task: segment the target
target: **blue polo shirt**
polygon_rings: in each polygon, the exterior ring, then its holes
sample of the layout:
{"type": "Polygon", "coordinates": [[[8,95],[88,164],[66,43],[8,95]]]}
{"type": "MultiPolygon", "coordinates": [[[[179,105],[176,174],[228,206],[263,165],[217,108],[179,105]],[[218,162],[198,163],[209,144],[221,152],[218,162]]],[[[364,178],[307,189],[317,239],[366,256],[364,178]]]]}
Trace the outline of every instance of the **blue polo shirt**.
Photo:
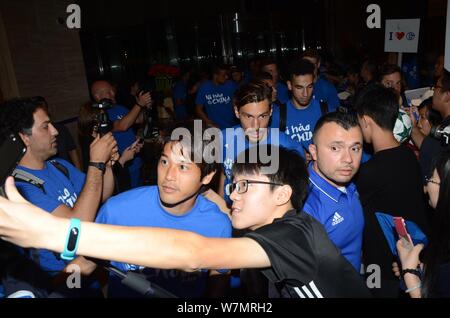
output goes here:
{"type": "Polygon", "coordinates": [[[332,185],[322,178],[313,168],[312,162],[308,168],[310,176],[309,195],[304,205],[303,210],[318,220],[324,227],[327,232],[330,239],[341,251],[342,255],[351,263],[358,272],[360,272],[361,263],[362,243],[364,224],[364,219],[363,212],[356,186],[352,183],[341,190],[332,185]]]}

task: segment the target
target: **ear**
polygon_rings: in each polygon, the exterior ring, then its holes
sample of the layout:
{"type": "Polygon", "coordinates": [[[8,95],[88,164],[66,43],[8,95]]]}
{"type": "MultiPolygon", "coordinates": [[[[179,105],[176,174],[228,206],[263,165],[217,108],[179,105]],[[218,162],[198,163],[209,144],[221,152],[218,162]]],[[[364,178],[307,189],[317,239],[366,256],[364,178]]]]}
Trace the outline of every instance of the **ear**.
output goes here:
{"type": "Polygon", "coordinates": [[[312,157],[313,161],[317,161],[317,146],[314,144],[310,144],[309,147],[309,151],[312,157]]]}
{"type": "Polygon", "coordinates": [[[19,135],[22,140],[27,148],[30,144],[30,136],[22,133],[20,132],[19,131],[19,135]]]}
{"type": "Polygon", "coordinates": [[[293,192],[291,187],[289,185],[286,185],[279,187],[276,190],[275,202],[277,206],[281,206],[289,203],[291,199],[292,193],[293,192]]]}
{"type": "Polygon", "coordinates": [[[290,80],[289,79],[286,83],[289,90],[290,91],[292,91],[292,84],[290,80]]]}
{"type": "Polygon", "coordinates": [[[372,118],[366,115],[363,115],[362,117],[362,121],[365,129],[366,128],[367,128],[372,125],[373,122],[372,118]]]}
{"type": "Polygon", "coordinates": [[[447,103],[450,102],[450,92],[445,92],[443,93],[444,97],[444,101],[447,103]]]}
{"type": "Polygon", "coordinates": [[[201,181],[201,182],[203,185],[207,185],[209,184],[216,173],[216,170],[203,177],[201,181]]]}
{"type": "Polygon", "coordinates": [[[234,107],[234,111],[236,118],[240,119],[240,115],[237,107],[235,105],[234,107]]]}

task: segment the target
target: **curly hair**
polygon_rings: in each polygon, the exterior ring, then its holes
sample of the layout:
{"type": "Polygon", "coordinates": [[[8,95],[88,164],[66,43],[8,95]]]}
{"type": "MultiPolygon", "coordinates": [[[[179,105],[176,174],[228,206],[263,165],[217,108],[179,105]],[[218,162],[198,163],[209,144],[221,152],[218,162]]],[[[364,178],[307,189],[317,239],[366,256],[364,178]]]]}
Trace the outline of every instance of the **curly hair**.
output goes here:
{"type": "Polygon", "coordinates": [[[47,107],[44,101],[39,97],[31,97],[29,98],[15,98],[7,101],[0,106],[0,135],[2,139],[11,134],[16,134],[21,133],[29,135],[31,134],[31,129],[34,124],[34,119],[33,115],[37,109],[42,109],[47,112],[47,107]]]}

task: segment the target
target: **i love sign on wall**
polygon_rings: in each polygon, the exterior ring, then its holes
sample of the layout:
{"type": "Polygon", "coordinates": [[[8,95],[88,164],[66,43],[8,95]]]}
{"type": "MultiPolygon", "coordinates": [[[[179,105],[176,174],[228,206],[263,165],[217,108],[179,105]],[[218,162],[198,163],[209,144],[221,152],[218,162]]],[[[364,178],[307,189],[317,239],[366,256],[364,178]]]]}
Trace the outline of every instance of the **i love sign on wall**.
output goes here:
{"type": "Polygon", "coordinates": [[[396,52],[413,53],[417,53],[418,47],[420,24],[420,19],[400,19],[394,20],[386,20],[385,39],[385,52],[396,52]]]}

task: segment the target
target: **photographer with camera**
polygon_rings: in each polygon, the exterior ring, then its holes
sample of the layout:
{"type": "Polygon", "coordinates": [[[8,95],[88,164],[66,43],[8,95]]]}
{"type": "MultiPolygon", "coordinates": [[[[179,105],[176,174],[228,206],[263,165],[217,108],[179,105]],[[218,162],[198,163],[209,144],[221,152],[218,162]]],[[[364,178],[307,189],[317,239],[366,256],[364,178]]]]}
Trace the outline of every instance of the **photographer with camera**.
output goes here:
{"type": "MultiPolygon", "coordinates": [[[[143,111],[152,107],[152,99],[150,93],[144,90],[138,93],[136,99],[136,103],[130,111],[126,108],[116,104],[115,91],[112,85],[108,81],[102,80],[94,82],[91,87],[91,93],[93,98],[97,104],[93,105],[101,109],[105,109],[109,120],[111,121],[111,128],[114,137],[117,141],[119,152],[121,154],[136,141],[136,136],[132,129],[133,124],[138,123],[142,123],[144,119],[143,111]]],[[[137,155],[131,162],[128,167],[132,188],[139,187],[142,183],[140,170],[142,165],[142,159],[137,155]]]]}
{"type": "MultiPolygon", "coordinates": [[[[105,120],[105,113],[100,109],[94,108],[91,102],[87,102],[81,106],[78,116],[78,127],[79,141],[81,148],[83,166],[87,167],[89,160],[89,146],[92,142],[99,134],[102,135],[104,131],[110,129],[111,123],[106,121],[105,120]]],[[[113,173],[115,180],[115,184],[114,195],[131,189],[130,175],[126,165],[129,162],[139,153],[143,145],[143,139],[138,139],[133,144],[126,148],[118,158],[113,158],[115,159],[112,166],[113,173]]]]}
{"type": "MultiPolygon", "coordinates": [[[[47,109],[41,101],[31,98],[17,98],[4,103],[0,110],[1,139],[13,134],[18,135],[26,146],[26,151],[13,173],[18,189],[26,199],[53,215],[66,218],[79,218],[86,221],[94,221],[99,204],[111,196],[114,185],[111,167],[108,163],[117,153],[117,144],[111,133],[95,138],[90,147],[90,158],[89,167],[86,175],[78,170],[68,162],[59,158],[52,160],[47,160],[56,154],[57,150],[56,136],[58,132],[51,123],[47,109]]],[[[37,265],[52,278],[67,266],[67,262],[55,256],[52,252],[45,250],[30,250],[25,254],[30,256],[37,265]]]]}
{"type": "Polygon", "coordinates": [[[420,150],[419,160],[424,178],[424,179],[431,176],[431,166],[434,159],[444,150],[449,148],[450,140],[450,72],[444,69],[443,73],[436,83],[433,88],[434,91],[432,103],[432,108],[438,112],[439,112],[443,119],[439,125],[432,127],[431,132],[423,141],[420,150]]]}

